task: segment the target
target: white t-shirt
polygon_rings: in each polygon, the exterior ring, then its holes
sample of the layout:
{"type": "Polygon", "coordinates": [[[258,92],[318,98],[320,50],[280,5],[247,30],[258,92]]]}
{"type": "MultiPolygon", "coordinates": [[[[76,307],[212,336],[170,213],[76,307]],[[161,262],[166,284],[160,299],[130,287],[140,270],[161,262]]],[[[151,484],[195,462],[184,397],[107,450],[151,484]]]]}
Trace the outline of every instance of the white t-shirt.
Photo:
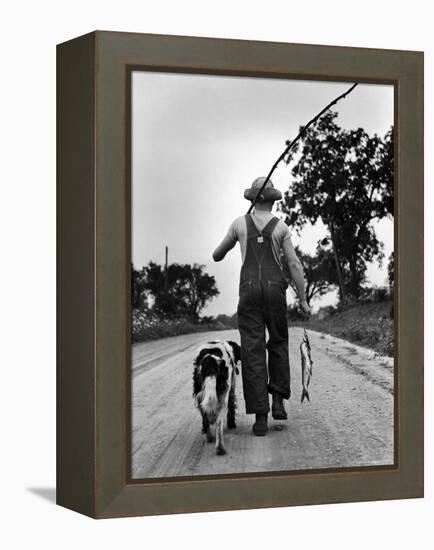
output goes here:
{"type": "MultiPolygon", "coordinates": [[[[245,216],[240,216],[233,221],[229,228],[226,238],[228,240],[233,244],[234,244],[238,241],[240,245],[242,260],[243,264],[246,256],[247,242],[247,225],[245,216]]],[[[280,254],[283,243],[285,239],[290,239],[291,235],[288,227],[280,218],[271,235],[273,253],[277,262],[281,267],[280,254]]],[[[254,223],[258,230],[262,231],[268,223],[274,216],[270,211],[259,211],[255,210],[251,215],[254,223]]]]}

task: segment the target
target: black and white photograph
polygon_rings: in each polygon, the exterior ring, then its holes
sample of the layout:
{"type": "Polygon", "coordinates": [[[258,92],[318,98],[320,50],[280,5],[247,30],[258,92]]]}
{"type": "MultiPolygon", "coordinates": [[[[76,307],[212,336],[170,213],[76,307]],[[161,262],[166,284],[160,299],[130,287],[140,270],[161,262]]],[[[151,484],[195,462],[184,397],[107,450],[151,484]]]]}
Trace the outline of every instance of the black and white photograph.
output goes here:
{"type": "Polygon", "coordinates": [[[395,431],[394,310],[394,85],[385,84],[164,72],[135,69],[131,73],[130,139],[131,227],[131,362],[130,385],[131,425],[130,473],[133,480],[183,477],[388,467],[396,465],[395,431]]]}

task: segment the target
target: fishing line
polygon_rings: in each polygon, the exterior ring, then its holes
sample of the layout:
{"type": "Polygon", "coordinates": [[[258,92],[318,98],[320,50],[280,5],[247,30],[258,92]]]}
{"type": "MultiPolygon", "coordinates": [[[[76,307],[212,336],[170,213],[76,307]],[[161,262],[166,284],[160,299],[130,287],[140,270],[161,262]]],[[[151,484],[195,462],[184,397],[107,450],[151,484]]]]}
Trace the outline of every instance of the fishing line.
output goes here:
{"type": "Polygon", "coordinates": [[[351,93],[358,83],[354,83],[348,90],[336,98],[324,108],[300,130],[298,134],[291,142],[287,141],[285,150],[281,154],[273,165],[270,171],[264,181],[259,191],[252,201],[247,213],[250,214],[261,195],[271,177],[271,176],[281,161],[285,159],[290,151],[305,133],[309,127],[313,125],[325,112],[339,101],[351,93]]]}

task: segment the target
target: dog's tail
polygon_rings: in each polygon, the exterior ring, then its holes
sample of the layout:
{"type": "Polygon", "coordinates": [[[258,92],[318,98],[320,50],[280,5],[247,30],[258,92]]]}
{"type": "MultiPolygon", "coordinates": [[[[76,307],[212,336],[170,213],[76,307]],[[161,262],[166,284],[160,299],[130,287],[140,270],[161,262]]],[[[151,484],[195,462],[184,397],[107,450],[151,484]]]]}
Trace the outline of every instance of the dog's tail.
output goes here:
{"type": "Polygon", "coordinates": [[[204,381],[203,385],[202,394],[200,401],[200,406],[204,413],[206,413],[211,425],[214,424],[216,420],[217,414],[217,408],[218,402],[217,398],[216,381],[216,376],[207,376],[204,381]]]}

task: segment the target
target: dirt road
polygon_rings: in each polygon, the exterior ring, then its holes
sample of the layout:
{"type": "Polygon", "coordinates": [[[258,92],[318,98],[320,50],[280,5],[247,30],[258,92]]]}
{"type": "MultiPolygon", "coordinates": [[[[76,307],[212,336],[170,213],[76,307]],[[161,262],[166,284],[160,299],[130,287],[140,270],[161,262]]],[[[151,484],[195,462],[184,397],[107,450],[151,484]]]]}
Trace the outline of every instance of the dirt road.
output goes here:
{"type": "Polygon", "coordinates": [[[191,334],[138,344],[133,347],[132,408],[132,478],[147,478],[269,471],[382,465],[393,464],[393,361],[339,339],[308,330],[312,348],[313,376],[309,390],[311,401],[301,404],[301,372],[299,352],[302,330],[298,328],[290,328],[291,398],[286,406],[289,413],[288,422],[270,420],[267,437],[254,437],[250,431],[254,416],[245,415],[241,377],[237,377],[237,429],[225,431],[225,442],[228,454],[216,457],[214,444],[208,444],[201,432],[200,416],[193,403],[192,394],[192,364],[198,344],[210,339],[239,339],[237,331],[229,331],[191,334]]]}

